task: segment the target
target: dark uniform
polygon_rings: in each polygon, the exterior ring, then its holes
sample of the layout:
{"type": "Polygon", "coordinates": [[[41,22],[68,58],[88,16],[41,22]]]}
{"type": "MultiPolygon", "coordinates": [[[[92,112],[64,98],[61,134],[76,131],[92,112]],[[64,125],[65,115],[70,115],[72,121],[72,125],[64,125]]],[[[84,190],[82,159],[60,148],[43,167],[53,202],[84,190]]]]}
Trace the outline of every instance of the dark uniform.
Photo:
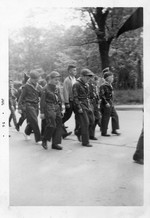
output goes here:
{"type": "Polygon", "coordinates": [[[74,102],[76,109],[77,110],[75,110],[79,119],[79,122],[80,126],[78,129],[76,134],[79,136],[82,136],[82,145],[85,146],[89,144],[89,132],[92,127],[93,129],[94,121],[94,115],[90,104],[89,95],[89,89],[87,84],[85,83],[84,82],[81,77],[80,77],[73,86],[73,92],[74,102]],[[82,109],[83,113],[81,113],[77,112],[81,109],[82,109]]]}
{"type": "Polygon", "coordinates": [[[106,135],[107,133],[108,124],[111,116],[112,119],[112,132],[116,132],[116,129],[119,129],[119,121],[118,116],[113,104],[113,86],[106,81],[100,86],[100,90],[101,108],[101,112],[102,116],[101,123],[101,129],[102,135],[106,135]],[[110,107],[107,107],[106,104],[109,103],[110,107]]]}
{"type": "MultiPolygon", "coordinates": [[[[52,138],[52,148],[54,148],[56,147],[61,149],[61,147],[57,145],[60,144],[61,144],[62,128],[62,115],[61,113],[62,109],[60,93],[59,89],[54,85],[52,84],[47,84],[44,88],[42,96],[41,101],[40,107],[41,113],[45,115],[46,124],[44,130],[42,138],[42,141],[45,142],[50,141],[52,138]]],[[[43,148],[47,149],[47,145],[43,148]]]]}
{"type": "MultiPolygon", "coordinates": [[[[24,101],[24,103],[22,102],[21,108],[22,114],[21,112],[21,117],[20,117],[16,127],[16,128],[19,132],[20,127],[20,125],[21,127],[23,123],[26,118],[26,105],[24,101]]],[[[19,88],[18,92],[18,96],[17,100],[18,102],[21,95],[22,91],[22,90],[24,87],[26,83],[29,78],[29,75],[28,77],[25,73],[24,76],[24,78],[22,83],[24,84],[19,88]]]]}
{"type": "MultiPolygon", "coordinates": [[[[20,117],[18,122],[16,126],[16,128],[19,132],[20,127],[23,123],[26,118],[26,103],[22,101],[22,103],[20,107],[22,108],[20,108],[22,112],[21,115],[21,117],[20,117]]],[[[18,93],[18,98],[17,100],[18,102],[21,95],[22,91],[24,87],[24,85],[23,85],[19,88],[18,93]]]]}
{"type": "Polygon", "coordinates": [[[32,132],[32,131],[34,132],[35,140],[36,142],[41,141],[40,128],[39,130],[38,121],[38,117],[37,119],[39,112],[39,97],[41,96],[42,88],[37,84],[31,83],[30,78],[26,84],[25,84],[23,89],[22,90],[21,96],[20,96],[18,104],[18,109],[20,109],[21,110],[24,106],[25,108],[27,120],[27,124],[28,123],[25,129],[25,133],[26,135],[30,135],[32,132]]]}
{"type": "Polygon", "coordinates": [[[13,119],[14,124],[15,128],[17,124],[16,114],[15,116],[16,105],[16,101],[18,93],[16,89],[12,87],[9,87],[9,108],[11,112],[10,116],[9,117],[9,126],[11,126],[11,120],[13,119]]]}
{"type": "Polygon", "coordinates": [[[137,145],[136,150],[133,156],[133,160],[140,164],[143,164],[144,162],[144,130],[143,127],[139,138],[138,141],[137,145]]]}
{"type": "Polygon", "coordinates": [[[101,116],[99,108],[99,94],[96,86],[92,80],[90,80],[88,84],[89,86],[89,97],[92,108],[94,115],[95,119],[95,123],[93,127],[94,128],[91,128],[90,134],[90,138],[92,139],[96,138],[94,137],[95,133],[95,128],[97,124],[100,126],[101,120],[101,116]]]}

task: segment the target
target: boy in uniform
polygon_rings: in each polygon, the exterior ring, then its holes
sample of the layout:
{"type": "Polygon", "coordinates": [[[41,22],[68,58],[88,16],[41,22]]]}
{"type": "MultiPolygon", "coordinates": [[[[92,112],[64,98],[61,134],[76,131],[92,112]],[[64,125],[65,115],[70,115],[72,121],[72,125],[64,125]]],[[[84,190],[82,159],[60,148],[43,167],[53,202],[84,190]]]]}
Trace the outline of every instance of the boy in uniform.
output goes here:
{"type": "Polygon", "coordinates": [[[40,105],[41,115],[40,114],[41,118],[46,120],[46,124],[44,130],[42,138],[42,145],[44,149],[47,149],[48,148],[47,143],[48,140],[49,142],[52,138],[52,149],[62,150],[62,147],[58,144],[61,144],[62,130],[62,104],[60,94],[59,88],[58,90],[57,86],[58,84],[60,79],[60,75],[58,72],[54,71],[49,74],[48,84],[44,87],[43,93],[41,99],[40,105]]]}
{"type": "Polygon", "coordinates": [[[97,140],[97,138],[95,136],[95,130],[97,123],[100,127],[101,117],[101,115],[99,109],[99,94],[97,85],[98,79],[98,77],[97,76],[93,76],[89,81],[88,83],[89,87],[89,97],[93,112],[95,118],[95,122],[93,127],[90,130],[90,139],[93,140],[97,140]]]}
{"type": "Polygon", "coordinates": [[[118,115],[115,109],[113,102],[113,90],[112,83],[114,79],[112,72],[108,69],[110,68],[107,68],[103,70],[104,76],[105,81],[104,82],[100,87],[100,91],[101,105],[101,112],[102,116],[101,123],[101,135],[104,136],[109,136],[111,135],[107,134],[108,124],[111,116],[112,120],[112,134],[119,135],[121,134],[117,132],[117,129],[119,129],[119,120],[118,115]]]}
{"type": "Polygon", "coordinates": [[[94,115],[90,104],[89,95],[89,89],[88,84],[87,84],[89,80],[94,74],[88,69],[83,69],[81,72],[81,77],[78,78],[76,82],[73,86],[73,95],[74,103],[76,108],[76,112],[79,119],[79,126],[76,132],[76,134],[80,142],[82,137],[82,146],[91,147],[93,146],[90,144],[89,143],[89,130],[94,124],[94,115]]]}
{"type": "Polygon", "coordinates": [[[41,95],[42,90],[41,86],[39,86],[38,82],[39,78],[39,74],[38,71],[34,70],[33,69],[30,73],[30,77],[29,79],[24,86],[24,87],[22,90],[22,92],[18,102],[18,112],[21,113],[22,113],[22,108],[25,103],[26,111],[27,125],[25,129],[25,136],[28,141],[31,138],[29,137],[33,130],[36,143],[36,144],[40,144],[42,143],[41,140],[40,130],[38,124],[39,103],[39,98],[41,95]]]}

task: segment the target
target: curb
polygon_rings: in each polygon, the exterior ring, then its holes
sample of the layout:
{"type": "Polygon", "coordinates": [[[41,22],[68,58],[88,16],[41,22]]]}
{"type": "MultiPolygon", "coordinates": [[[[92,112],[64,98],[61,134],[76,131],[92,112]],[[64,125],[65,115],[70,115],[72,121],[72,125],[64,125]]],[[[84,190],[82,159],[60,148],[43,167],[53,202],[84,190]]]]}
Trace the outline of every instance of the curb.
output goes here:
{"type": "Polygon", "coordinates": [[[116,110],[123,111],[131,110],[134,111],[142,111],[144,107],[143,105],[117,105],[115,106],[116,110]]]}

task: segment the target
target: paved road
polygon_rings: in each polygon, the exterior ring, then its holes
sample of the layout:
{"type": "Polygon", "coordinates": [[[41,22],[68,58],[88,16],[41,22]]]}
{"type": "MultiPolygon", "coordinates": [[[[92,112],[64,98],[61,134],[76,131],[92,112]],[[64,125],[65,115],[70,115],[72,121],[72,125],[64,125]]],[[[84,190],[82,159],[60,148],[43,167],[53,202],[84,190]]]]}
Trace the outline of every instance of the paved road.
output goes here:
{"type": "MultiPolygon", "coordinates": [[[[100,136],[99,128],[96,129],[96,136],[98,137],[98,141],[91,141],[94,147],[90,148],[82,147],[73,134],[66,139],[62,143],[64,149],[61,151],[52,150],[49,143],[49,150],[45,150],[39,145],[35,145],[33,135],[30,143],[24,140],[23,132],[24,126],[23,126],[18,134],[12,126],[10,130],[10,205],[19,206],[103,206],[138,206],[143,205],[143,166],[137,164],[132,161],[132,157],[135,150],[136,144],[142,128],[142,117],[143,115],[141,111],[119,111],[120,124],[122,135],[118,137],[114,136],[107,138],[100,136]]],[[[74,130],[74,116],[66,123],[70,130],[74,130]]],[[[111,131],[110,126],[109,127],[109,131],[111,131]]]]}

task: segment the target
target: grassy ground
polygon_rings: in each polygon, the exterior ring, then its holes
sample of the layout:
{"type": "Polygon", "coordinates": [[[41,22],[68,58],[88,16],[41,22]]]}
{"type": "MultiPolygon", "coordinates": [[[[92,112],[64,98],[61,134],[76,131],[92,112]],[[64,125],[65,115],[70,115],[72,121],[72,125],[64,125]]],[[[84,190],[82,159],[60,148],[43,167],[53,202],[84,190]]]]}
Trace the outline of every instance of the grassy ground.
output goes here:
{"type": "Polygon", "coordinates": [[[143,89],[138,89],[136,90],[114,90],[114,98],[115,104],[129,104],[127,105],[132,104],[143,104],[143,89]]]}

